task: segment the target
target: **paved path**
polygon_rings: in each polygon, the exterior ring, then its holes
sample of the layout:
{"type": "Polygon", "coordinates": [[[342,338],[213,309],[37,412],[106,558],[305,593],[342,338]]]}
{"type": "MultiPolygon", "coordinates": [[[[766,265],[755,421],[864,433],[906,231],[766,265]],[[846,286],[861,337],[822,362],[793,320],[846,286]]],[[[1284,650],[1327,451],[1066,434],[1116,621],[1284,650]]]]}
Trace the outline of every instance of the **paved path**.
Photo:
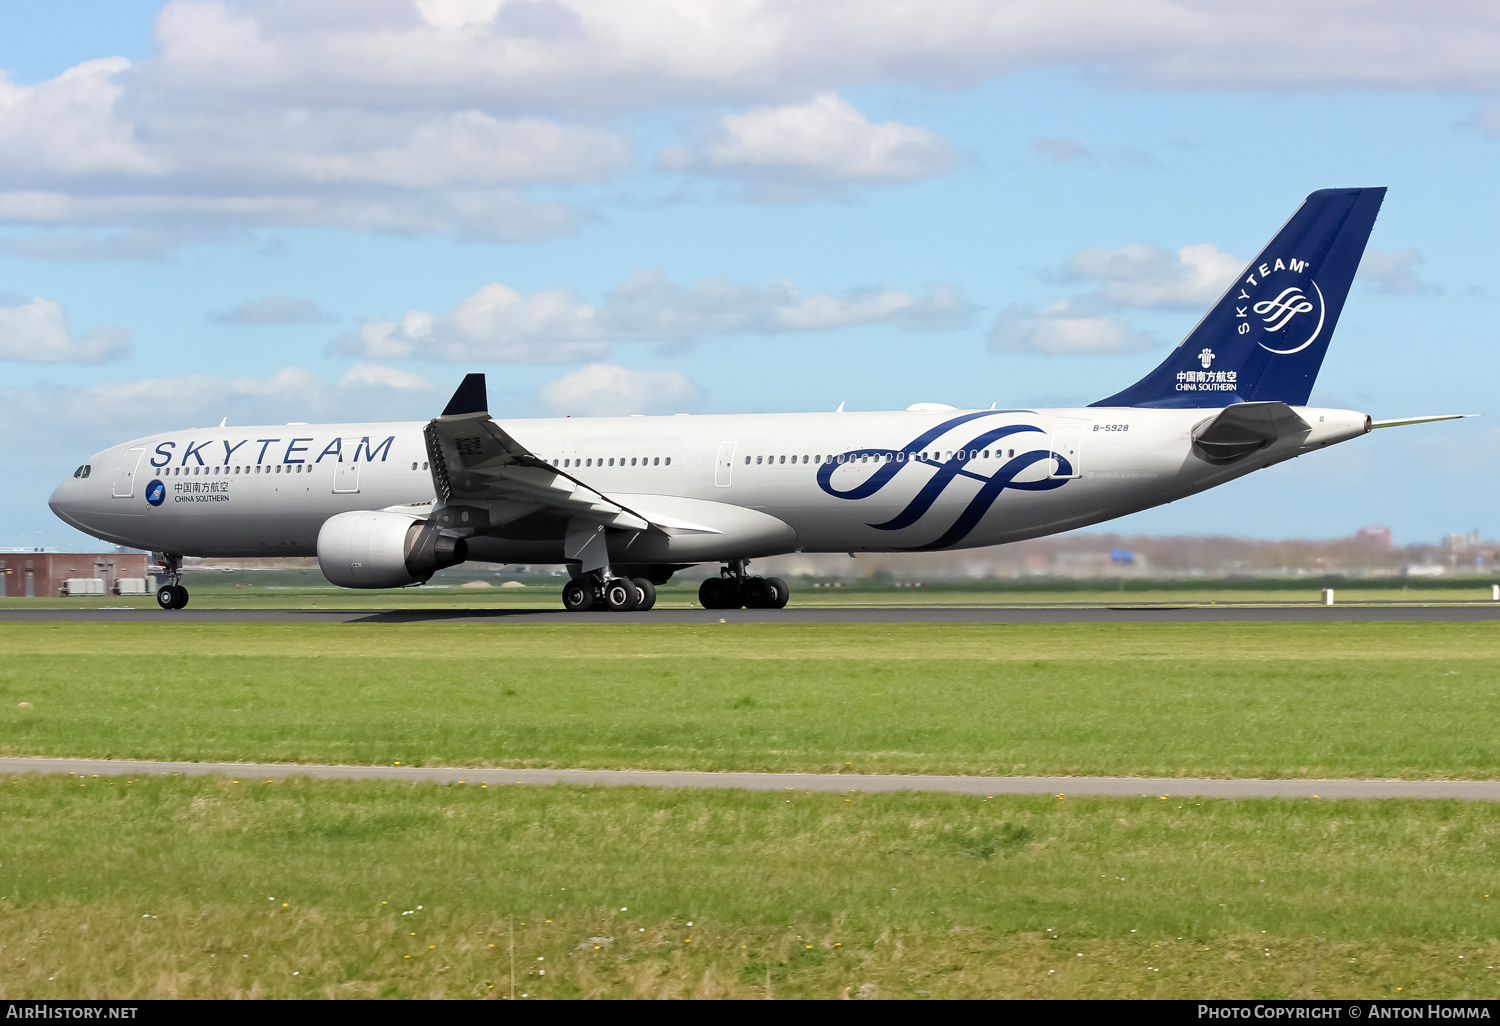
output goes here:
{"type": "Polygon", "coordinates": [[[1383,605],[1246,605],[1180,606],[947,606],[795,607],[782,610],[746,610],[660,609],[647,612],[571,614],[555,608],[502,608],[367,610],[251,609],[189,609],[166,612],[156,609],[102,608],[42,609],[0,608],[0,622],[36,622],[65,623],[102,622],[144,624],[171,623],[338,623],[643,624],[758,623],[948,623],[1015,624],[1035,623],[1288,622],[1500,621],[1500,603],[1440,603],[1383,605]]]}
{"type": "Polygon", "coordinates": [[[245,781],[304,776],[323,779],[404,780],[436,783],[631,786],[851,792],[929,791],[977,795],[1020,794],[1055,794],[1075,796],[1261,798],[1440,798],[1500,801],[1500,781],[1306,780],[1097,777],[979,777],[959,776],[706,772],[626,770],[521,770],[388,766],[346,766],[281,764],[210,763],[38,758],[0,758],[0,773],[72,773],[82,776],[226,774],[245,781]]]}

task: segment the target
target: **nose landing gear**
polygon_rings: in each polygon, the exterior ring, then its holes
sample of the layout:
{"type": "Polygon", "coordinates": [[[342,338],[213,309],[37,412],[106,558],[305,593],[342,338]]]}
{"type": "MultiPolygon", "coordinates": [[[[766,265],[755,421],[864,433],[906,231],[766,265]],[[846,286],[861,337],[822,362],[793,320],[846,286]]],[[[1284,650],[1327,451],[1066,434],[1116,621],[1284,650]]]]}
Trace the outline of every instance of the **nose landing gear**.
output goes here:
{"type": "Polygon", "coordinates": [[[185,608],[190,598],[188,590],[180,584],[181,574],[181,556],[172,554],[157,554],[156,561],[163,567],[169,582],[157,589],[156,598],[160,607],[165,610],[185,608]]]}
{"type": "Polygon", "coordinates": [[[741,560],[726,565],[721,571],[721,577],[706,579],[699,588],[699,602],[705,609],[733,609],[742,607],[754,609],[780,609],[786,606],[790,593],[788,585],[783,579],[775,577],[765,578],[746,575],[747,560],[741,560]]]}

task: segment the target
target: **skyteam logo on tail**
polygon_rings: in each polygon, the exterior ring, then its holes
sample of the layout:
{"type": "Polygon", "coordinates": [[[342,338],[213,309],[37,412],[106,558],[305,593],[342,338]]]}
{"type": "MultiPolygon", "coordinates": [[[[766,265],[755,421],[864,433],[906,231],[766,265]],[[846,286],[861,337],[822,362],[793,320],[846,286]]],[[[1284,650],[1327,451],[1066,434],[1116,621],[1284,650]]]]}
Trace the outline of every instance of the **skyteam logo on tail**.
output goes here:
{"type": "Polygon", "coordinates": [[[1241,284],[1235,307],[1239,335],[1255,335],[1256,343],[1269,352],[1281,355],[1294,354],[1305,349],[1317,339],[1323,328],[1326,310],[1321,290],[1307,273],[1307,261],[1277,258],[1254,267],[1241,284]]]}

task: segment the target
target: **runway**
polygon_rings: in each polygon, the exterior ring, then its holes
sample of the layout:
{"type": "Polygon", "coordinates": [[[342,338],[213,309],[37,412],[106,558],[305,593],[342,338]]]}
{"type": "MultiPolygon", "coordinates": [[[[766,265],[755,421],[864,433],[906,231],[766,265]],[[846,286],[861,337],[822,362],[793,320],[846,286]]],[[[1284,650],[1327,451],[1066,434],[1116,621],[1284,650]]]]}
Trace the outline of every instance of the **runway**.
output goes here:
{"type": "Polygon", "coordinates": [[[769,623],[826,624],[938,623],[947,624],[1133,623],[1349,622],[1500,621],[1500,603],[1434,603],[1318,605],[1307,603],[1280,605],[1261,604],[1085,606],[1081,605],[975,606],[914,605],[906,606],[818,606],[772,610],[713,610],[672,608],[630,613],[570,613],[554,607],[514,608],[353,610],[325,609],[197,609],[173,610],[98,607],[63,609],[0,608],[0,623],[78,623],[101,622],[138,624],[325,623],[656,624],[769,623]]]}
{"type": "Polygon", "coordinates": [[[1051,794],[1061,798],[1090,796],[1167,798],[1446,799],[1500,801],[1500,781],[1313,780],[1101,777],[1006,777],[605,770],[486,769],[433,767],[218,763],[42,758],[0,758],[0,774],[38,773],[95,776],[223,775],[245,783],[300,777],[352,780],[400,780],[439,784],[633,786],[817,792],[939,792],[979,796],[1051,794]]]}

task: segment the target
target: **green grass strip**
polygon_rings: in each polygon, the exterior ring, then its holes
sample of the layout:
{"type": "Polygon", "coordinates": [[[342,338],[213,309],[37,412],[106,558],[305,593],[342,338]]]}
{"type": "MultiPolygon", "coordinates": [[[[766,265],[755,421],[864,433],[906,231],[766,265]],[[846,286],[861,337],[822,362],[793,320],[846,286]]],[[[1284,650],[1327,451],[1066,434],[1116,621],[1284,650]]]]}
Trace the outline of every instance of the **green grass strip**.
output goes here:
{"type": "Polygon", "coordinates": [[[0,997],[501,997],[662,996],[796,997],[1493,997],[1500,964],[1500,815],[1490,804],[1457,802],[999,798],[476,786],[217,778],[101,778],[1,777],[0,997]]]}
{"type": "Polygon", "coordinates": [[[929,773],[1492,779],[1500,769],[1500,635],[1487,623],[918,625],[166,625],[0,624],[0,754],[382,764],[929,773]]]}

